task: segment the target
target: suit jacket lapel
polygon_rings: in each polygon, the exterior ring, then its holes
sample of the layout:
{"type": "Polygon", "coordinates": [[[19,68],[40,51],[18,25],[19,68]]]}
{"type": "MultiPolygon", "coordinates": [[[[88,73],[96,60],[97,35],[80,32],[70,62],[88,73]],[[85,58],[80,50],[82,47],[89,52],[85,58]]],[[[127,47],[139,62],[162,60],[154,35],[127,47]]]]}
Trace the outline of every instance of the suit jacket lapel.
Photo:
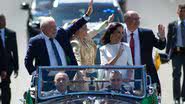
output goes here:
{"type": "Polygon", "coordinates": [[[177,39],[177,31],[178,25],[178,21],[175,21],[174,24],[173,30],[174,28],[173,32],[175,33],[172,33],[172,39],[173,37],[172,41],[173,39],[175,43],[173,44],[174,46],[173,47],[174,49],[177,39]]]}
{"type": "Polygon", "coordinates": [[[143,35],[142,37],[143,32],[142,32],[141,28],[138,28],[138,34],[139,32],[138,36],[139,35],[140,47],[143,46],[143,35]]]}
{"type": "Polygon", "coordinates": [[[121,41],[122,42],[124,42],[128,43],[127,38],[126,28],[125,27],[123,37],[121,41]]]}
{"type": "MultiPolygon", "coordinates": [[[[40,53],[43,54],[44,57],[42,58],[45,59],[47,60],[44,60],[48,62],[46,63],[49,67],[50,63],[49,54],[47,48],[44,37],[43,38],[41,34],[40,33],[41,46],[40,50],[41,49],[40,51],[44,53],[40,53]]],[[[42,56],[42,55],[41,54],[41,56],[42,56]]]]}
{"type": "Polygon", "coordinates": [[[141,60],[141,64],[143,64],[143,60],[142,60],[144,56],[144,52],[142,51],[144,51],[143,47],[144,43],[143,40],[144,36],[143,38],[143,32],[141,28],[138,28],[138,32],[140,45],[140,50],[141,60]]]}

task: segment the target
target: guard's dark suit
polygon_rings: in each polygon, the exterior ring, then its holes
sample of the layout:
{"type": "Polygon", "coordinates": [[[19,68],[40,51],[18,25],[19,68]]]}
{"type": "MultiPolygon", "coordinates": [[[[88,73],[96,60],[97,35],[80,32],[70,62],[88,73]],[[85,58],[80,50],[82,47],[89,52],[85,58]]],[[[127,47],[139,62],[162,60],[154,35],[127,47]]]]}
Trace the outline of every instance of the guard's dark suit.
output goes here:
{"type": "MultiPolygon", "coordinates": [[[[181,89],[180,83],[181,73],[181,68],[183,65],[183,70],[184,74],[183,75],[185,74],[185,47],[182,47],[178,49],[176,45],[177,41],[178,22],[179,21],[175,21],[171,23],[168,26],[167,43],[166,53],[169,54],[170,58],[171,59],[172,59],[173,76],[173,95],[175,100],[180,100],[181,95],[183,99],[184,102],[185,100],[185,76],[183,80],[182,92],[181,89]]],[[[184,33],[183,35],[185,35],[184,33]]]]}
{"type": "Polygon", "coordinates": [[[6,69],[7,71],[7,76],[4,80],[3,78],[1,83],[2,95],[2,104],[10,104],[11,92],[10,86],[11,80],[10,82],[10,77],[13,71],[16,72],[18,72],[19,65],[18,64],[18,53],[17,48],[16,33],[13,31],[9,29],[5,28],[5,35],[4,33],[5,39],[5,46],[4,48],[2,43],[2,38],[0,38],[0,47],[3,47],[3,48],[0,48],[0,50],[3,55],[1,60],[2,60],[1,64],[3,64],[3,69],[6,69]]]}

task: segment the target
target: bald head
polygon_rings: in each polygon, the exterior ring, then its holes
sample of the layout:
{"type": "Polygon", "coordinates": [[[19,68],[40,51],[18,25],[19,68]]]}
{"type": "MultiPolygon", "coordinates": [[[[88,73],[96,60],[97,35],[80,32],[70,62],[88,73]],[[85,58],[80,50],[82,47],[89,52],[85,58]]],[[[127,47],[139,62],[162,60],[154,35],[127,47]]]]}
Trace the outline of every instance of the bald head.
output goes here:
{"type": "Polygon", "coordinates": [[[43,33],[50,38],[55,38],[57,30],[56,28],[56,24],[54,18],[52,17],[42,17],[41,19],[40,28],[43,33]]]}
{"type": "Polygon", "coordinates": [[[131,11],[127,11],[124,15],[124,20],[128,20],[126,19],[133,17],[133,15],[137,15],[139,18],[139,16],[138,12],[130,10],[131,11]]]}
{"type": "Polygon", "coordinates": [[[41,17],[40,20],[41,20],[40,27],[41,28],[49,25],[50,22],[55,22],[54,18],[52,17],[41,17]]]}
{"type": "Polygon", "coordinates": [[[139,27],[140,23],[140,17],[138,12],[134,11],[127,11],[124,15],[124,19],[128,29],[129,29],[129,31],[133,32],[139,27]]]}
{"type": "Polygon", "coordinates": [[[55,83],[58,81],[62,80],[69,81],[69,78],[67,74],[62,72],[60,72],[56,74],[54,80],[55,83]]]}
{"type": "Polygon", "coordinates": [[[0,29],[7,27],[6,26],[6,19],[4,15],[5,14],[0,14],[0,29]]]}
{"type": "Polygon", "coordinates": [[[69,78],[67,74],[62,72],[60,72],[56,74],[54,80],[54,81],[56,88],[59,92],[63,92],[67,91],[68,81],[69,83],[69,78]]]}

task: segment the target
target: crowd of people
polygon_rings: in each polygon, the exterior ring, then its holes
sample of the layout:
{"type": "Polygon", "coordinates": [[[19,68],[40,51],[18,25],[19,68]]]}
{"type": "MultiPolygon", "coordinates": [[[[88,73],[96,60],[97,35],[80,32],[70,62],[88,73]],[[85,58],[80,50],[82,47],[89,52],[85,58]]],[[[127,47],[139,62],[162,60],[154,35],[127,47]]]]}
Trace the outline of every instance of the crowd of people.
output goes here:
{"type": "MultiPolygon", "coordinates": [[[[92,38],[98,34],[101,31],[105,29],[105,33],[103,34],[101,39],[102,45],[99,50],[100,56],[101,65],[126,65],[130,66],[135,65],[146,65],[146,70],[147,74],[151,76],[152,84],[157,84],[158,95],[161,95],[161,90],[160,81],[153,61],[152,54],[154,47],[158,49],[163,50],[166,46],[166,52],[172,61],[173,77],[173,91],[175,104],[180,104],[180,100],[182,96],[182,102],[185,103],[185,78],[184,76],[182,89],[180,84],[181,72],[181,68],[183,65],[183,72],[185,73],[185,10],[185,4],[179,4],[177,12],[179,19],[169,24],[168,29],[167,38],[166,40],[165,33],[165,27],[161,24],[158,25],[158,33],[159,34],[155,35],[152,30],[140,27],[140,16],[138,12],[129,10],[124,14],[124,23],[113,22],[114,18],[114,15],[110,15],[108,19],[104,21],[98,26],[92,29],[88,29],[86,24],[90,18],[93,11],[93,0],[91,0],[89,4],[88,8],[86,12],[82,17],[71,22],[69,26],[64,29],[62,27],[57,27],[54,18],[50,17],[44,17],[41,19],[40,28],[41,32],[37,35],[29,40],[27,52],[25,58],[25,65],[29,74],[33,76],[37,75],[36,69],[40,66],[53,66],[82,65],[94,65],[97,52],[97,48],[92,38]]],[[[1,96],[2,104],[10,104],[11,95],[10,82],[10,77],[13,71],[16,78],[18,75],[18,71],[19,67],[18,60],[18,54],[16,37],[16,33],[10,29],[6,28],[6,19],[4,15],[0,13],[0,61],[1,83],[0,85],[2,93],[1,96]]],[[[70,80],[79,80],[77,79],[87,80],[86,74],[91,73],[96,69],[91,70],[75,71],[67,71],[64,73],[59,72],[53,77],[48,77],[48,72],[43,73],[43,80],[54,81],[57,89],[52,92],[58,92],[67,93],[66,82],[70,80]]],[[[138,79],[142,72],[135,70],[136,71],[130,70],[125,71],[121,70],[116,71],[107,71],[101,72],[101,76],[110,79],[111,85],[106,87],[105,90],[109,90],[114,89],[118,90],[122,89],[122,78],[127,79],[138,79]]],[[[77,85],[84,90],[88,90],[88,85],[85,84],[77,85]]],[[[133,89],[139,88],[139,84],[135,83],[133,89]]],[[[129,93],[133,93],[131,90],[129,93]]]]}

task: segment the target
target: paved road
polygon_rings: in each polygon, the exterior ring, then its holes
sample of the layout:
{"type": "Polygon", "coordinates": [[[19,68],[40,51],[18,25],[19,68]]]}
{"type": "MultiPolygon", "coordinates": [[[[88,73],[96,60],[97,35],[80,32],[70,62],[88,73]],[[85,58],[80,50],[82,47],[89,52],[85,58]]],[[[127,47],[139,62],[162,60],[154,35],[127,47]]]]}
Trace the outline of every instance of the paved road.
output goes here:
{"type": "MultiPolygon", "coordinates": [[[[26,1],[31,1],[29,0],[2,0],[0,4],[0,13],[4,13],[6,15],[7,19],[7,26],[12,29],[17,31],[17,36],[19,52],[19,62],[20,66],[19,75],[17,79],[12,78],[11,89],[12,87],[12,100],[11,104],[20,104],[19,99],[23,97],[22,96],[24,92],[28,87],[30,83],[30,77],[27,72],[24,66],[24,58],[26,51],[27,44],[26,37],[26,24],[27,12],[25,11],[20,10],[20,6],[21,2],[26,1]]],[[[141,18],[142,24],[142,26],[152,28],[155,33],[157,28],[156,28],[158,23],[162,23],[166,26],[168,22],[176,19],[176,7],[179,2],[185,2],[184,0],[128,0],[128,9],[138,10],[141,14],[142,20],[141,18]]],[[[159,73],[158,71],[161,80],[163,93],[162,95],[163,101],[162,99],[162,104],[172,104],[172,93],[171,72],[171,64],[166,64],[161,66],[159,73]]]]}

